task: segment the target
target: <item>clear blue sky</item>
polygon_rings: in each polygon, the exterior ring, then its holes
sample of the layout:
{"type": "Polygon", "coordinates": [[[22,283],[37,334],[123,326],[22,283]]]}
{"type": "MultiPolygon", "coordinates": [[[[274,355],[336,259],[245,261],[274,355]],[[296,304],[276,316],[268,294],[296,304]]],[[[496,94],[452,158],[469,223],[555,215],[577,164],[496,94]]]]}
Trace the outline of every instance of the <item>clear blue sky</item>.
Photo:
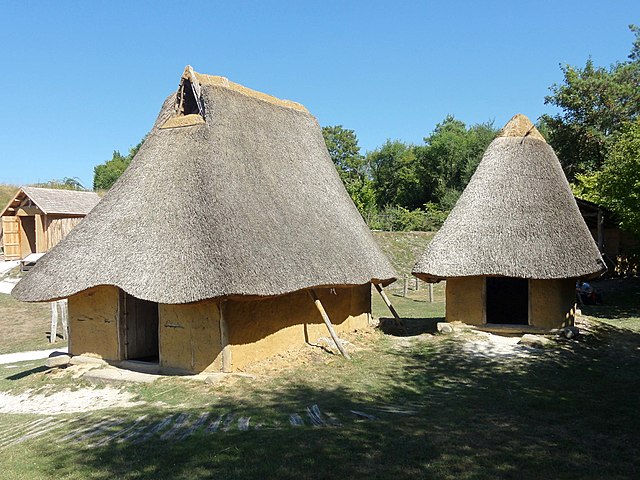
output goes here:
{"type": "Polygon", "coordinates": [[[543,101],[550,85],[562,80],[559,64],[583,65],[590,54],[598,66],[626,59],[633,38],[626,26],[631,23],[640,24],[640,0],[582,1],[351,1],[135,1],[0,1],[0,91],[2,95],[0,122],[0,183],[23,184],[75,176],[90,188],[94,166],[109,159],[114,149],[126,152],[150,129],[165,97],[175,90],[186,63],[200,72],[221,75],[251,88],[302,103],[325,125],[341,124],[356,131],[363,151],[375,149],[388,138],[418,143],[449,113],[469,124],[493,120],[498,127],[519,111],[534,120],[551,109],[543,101]]]}

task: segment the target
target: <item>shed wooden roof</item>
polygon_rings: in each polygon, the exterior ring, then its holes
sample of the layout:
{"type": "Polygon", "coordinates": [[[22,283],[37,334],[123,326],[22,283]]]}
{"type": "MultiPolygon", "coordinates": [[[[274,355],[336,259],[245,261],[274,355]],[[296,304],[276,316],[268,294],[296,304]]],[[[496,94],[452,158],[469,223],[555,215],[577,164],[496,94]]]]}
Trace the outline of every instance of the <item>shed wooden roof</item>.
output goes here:
{"type": "Polygon", "coordinates": [[[0,215],[5,215],[10,214],[10,209],[15,207],[17,202],[22,200],[23,195],[27,197],[45,214],[87,215],[97,204],[101,199],[96,193],[92,192],[69,190],[43,188],[27,186],[22,186],[16,193],[13,198],[5,208],[0,215]]]}

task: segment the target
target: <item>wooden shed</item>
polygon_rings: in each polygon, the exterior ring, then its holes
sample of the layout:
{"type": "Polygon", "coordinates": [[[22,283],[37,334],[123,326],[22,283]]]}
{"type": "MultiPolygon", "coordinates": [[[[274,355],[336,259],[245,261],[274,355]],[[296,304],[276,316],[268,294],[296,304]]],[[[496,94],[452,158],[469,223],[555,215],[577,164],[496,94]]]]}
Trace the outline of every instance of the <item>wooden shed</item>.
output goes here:
{"type": "Polygon", "coordinates": [[[429,282],[446,281],[446,319],[481,326],[489,329],[530,331],[554,329],[573,325],[575,313],[575,287],[577,279],[597,277],[606,270],[605,264],[579,210],[555,153],[528,118],[516,114],[488,147],[476,171],[444,224],[414,266],[413,275],[429,282]]]}
{"type": "Polygon", "coordinates": [[[24,302],[69,298],[69,350],[71,354],[93,354],[110,361],[135,360],[147,362],[164,371],[234,371],[293,346],[316,342],[323,337],[366,327],[371,313],[371,284],[388,285],[396,275],[346,191],[331,161],[317,120],[302,105],[245,88],[222,77],[199,74],[187,66],[176,92],[166,99],[154,126],[128,168],[88,217],[34,267],[16,286],[11,295],[24,302]]]}
{"type": "Polygon", "coordinates": [[[17,260],[22,259],[33,253],[43,253],[48,251],[67,235],[93,208],[100,201],[100,197],[94,192],[41,188],[25,186],[20,188],[2,212],[2,243],[5,260],[17,260]]]}

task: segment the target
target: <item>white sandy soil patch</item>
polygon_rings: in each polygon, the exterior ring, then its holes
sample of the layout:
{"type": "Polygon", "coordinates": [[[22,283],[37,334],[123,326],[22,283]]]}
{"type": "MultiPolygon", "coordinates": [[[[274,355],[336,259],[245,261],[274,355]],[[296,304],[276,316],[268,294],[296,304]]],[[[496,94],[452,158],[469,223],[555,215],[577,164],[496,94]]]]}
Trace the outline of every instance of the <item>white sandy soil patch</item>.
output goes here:
{"type": "Polygon", "coordinates": [[[40,414],[53,415],[91,411],[109,408],[138,406],[146,402],[132,401],[133,395],[118,388],[107,387],[105,388],[87,388],[73,391],[69,389],[49,394],[37,394],[29,392],[14,395],[10,393],[0,392],[0,413],[40,414]]]}
{"type": "Polygon", "coordinates": [[[513,337],[495,335],[485,332],[475,332],[476,335],[463,344],[463,350],[472,355],[492,358],[505,357],[513,357],[528,358],[542,352],[538,349],[529,347],[530,346],[518,345],[521,337],[517,336],[513,337]]]}

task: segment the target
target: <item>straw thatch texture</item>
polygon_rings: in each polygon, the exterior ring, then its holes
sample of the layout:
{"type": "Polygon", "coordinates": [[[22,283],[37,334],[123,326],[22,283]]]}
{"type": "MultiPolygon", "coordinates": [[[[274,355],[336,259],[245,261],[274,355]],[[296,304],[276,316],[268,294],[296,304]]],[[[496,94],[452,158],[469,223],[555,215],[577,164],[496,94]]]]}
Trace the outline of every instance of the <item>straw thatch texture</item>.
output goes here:
{"type": "MultiPolygon", "coordinates": [[[[85,215],[91,211],[100,200],[100,198],[95,192],[88,192],[71,190],[53,189],[25,186],[20,188],[38,207],[43,213],[48,214],[85,215]]],[[[19,190],[16,196],[20,194],[19,190]]]]}
{"type": "Polygon", "coordinates": [[[607,269],[582,218],[556,155],[525,116],[518,115],[507,124],[501,135],[489,145],[474,175],[443,226],[433,239],[414,267],[413,274],[428,281],[435,281],[449,277],[493,275],[539,279],[586,277],[597,275],[607,269]]]}
{"type": "Polygon", "coordinates": [[[96,285],[114,285],[139,298],[164,303],[183,303],[231,295],[272,296],[316,286],[363,284],[370,281],[390,283],[396,275],[347,194],[328,155],[317,120],[307,112],[279,106],[225,86],[203,83],[201,87],[206,116],[204,124],[175,128],[158,128],[174,115],[175,94],[166,100],[155,125],[128,169],[87,218],[35,266],[14,289],[13,296],[24,301],[42,301],[65,297],[96,285]]]}

